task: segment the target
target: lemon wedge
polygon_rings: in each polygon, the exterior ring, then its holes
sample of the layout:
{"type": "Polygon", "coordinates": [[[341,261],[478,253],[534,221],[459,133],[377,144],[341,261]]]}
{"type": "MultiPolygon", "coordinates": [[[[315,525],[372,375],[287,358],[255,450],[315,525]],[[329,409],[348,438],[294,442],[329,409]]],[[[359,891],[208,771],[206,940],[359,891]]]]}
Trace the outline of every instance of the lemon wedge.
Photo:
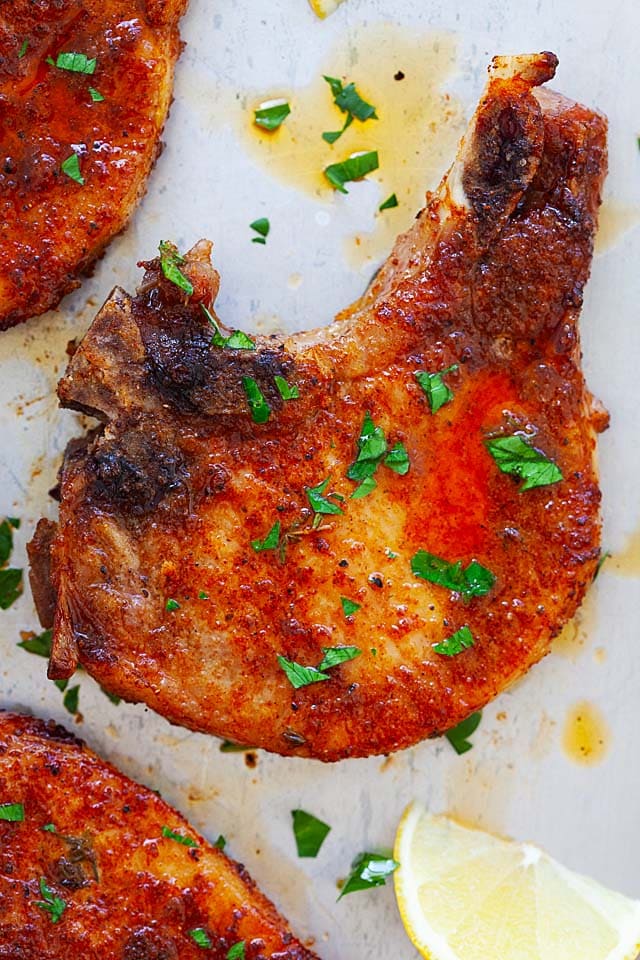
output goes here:
{"type": "Polygon", "coordinates": [[[613,892],[557,863],[535,846],[502,840],[478,830],[466,828],[446,817],[430,815],[421,804],[413,803],[406,809],[397,832],[393,857],[401,863],[394,879],[399,908],[407,933],[422,956],[434,960],[631,960],[636,960],[640,946],[640,903],[613,892]]]}
{"type": "Polygon", "coordinates": [[[325,18],[335,11],[343,0],[309,0],[310,5],[315,14],[321,19],[325,18]]]}

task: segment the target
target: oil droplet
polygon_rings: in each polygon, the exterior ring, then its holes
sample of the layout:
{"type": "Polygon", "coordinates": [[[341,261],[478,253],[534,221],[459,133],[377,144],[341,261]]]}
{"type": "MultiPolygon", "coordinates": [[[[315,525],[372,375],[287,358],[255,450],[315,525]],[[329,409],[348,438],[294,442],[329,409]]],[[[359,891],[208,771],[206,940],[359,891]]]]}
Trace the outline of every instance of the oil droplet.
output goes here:
{"type": "Polygon", "coordinates": [[[627,232],[640,224],[640,207],[626,206],[605,200],[599,212],[598,227],[595,243],[595,253],[601,254],[617,246],[627,232]]]}
{"type": "Polygon", "coordinates": [[[607,656],[607,652],[605,647],[599,646],[594,651],[594,659],[597,664],[601,665],[605,663],[607,656]]]}
{"type": "Polygon", "coordinates": [[[274,176],[326,203],[336,195],[322,172],[330,164],[344,160],[356,152],[378,150],[380,167],[366,178],[378,182],[380,189],[369,233],[362,233],[347,244],[346,259],[354,269],[367,268],[390,250],[398,233],[406,229],[424,203],[426,190],[435,187],[452,160],[463,129],[464,115],[460,101],[443,91],[443,83],[455,68],[456,44],[451,36],[432,32],[425,35],[389,24],[376,24],[360,28],[355,46],[352,38],[344,38],[319,70],[316,81],[288,95],[292,111],[280,128],[270,134],[253,124],[253,109],[267,98],[283,96],[283,91],[260,91],[239,117],[243,139],[252,155],[274,176]],[[353,81],[362,97],[375,106],[378,120],[354,121],[332,147],[321,138],[323,132],[341,129],[346,116],[336,107],[328,84],[322,78],[323,73],[353,81]],[[399,206],[379,213],[376,207],[395,192],[399,206]]]}
{"type": "Polygon", "coordinates": [[[590,766],[595,765],[601,761],[607,750],[610,736],[608,727],[598,707],[586,701],[581,701],[572,708],[565,722],[563,741],[564,750],[568,757],[578,764],[590,766]]]}

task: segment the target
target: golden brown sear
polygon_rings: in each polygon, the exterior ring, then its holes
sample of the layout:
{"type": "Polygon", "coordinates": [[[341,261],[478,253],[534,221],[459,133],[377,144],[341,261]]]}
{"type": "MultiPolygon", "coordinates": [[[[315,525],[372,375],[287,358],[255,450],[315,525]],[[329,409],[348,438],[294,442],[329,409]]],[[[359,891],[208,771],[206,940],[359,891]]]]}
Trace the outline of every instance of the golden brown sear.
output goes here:
{"type": "Polygon", "coordinates": [[[490,82],[452,169],[361,300],[323,329],[287,338],[257,338],[254,350],[212,327],[202,307],[211,307],[219,282],[202,241],[181,265],[193,295],[166,279],[157,260],[150,263],[137,297],[116,289],[78,349],[58,390],[62,403],[98,416],[100,428],[69,447],[62,467],[60,525],[42,523],[32,549],[34,587],[45,626],[55,610],[51,677],[68,676],[79,662],[106,687],[131,701],[143,701],[175,723],[281,753],[329,760],[393,751],[451,727],[486,703],[545,654],[562,625],[574,614],[597,567],[600,528],[594,433],[607,423],[582,380],[577,321],[589,270],[606,155],[606,123],[600,115],[535,86],[552,77],[557,60],[544,55],[494,60],[490,82]]]}
{"type": "Polygon", "coordinates": [[[112,238],[125,226],[146,187],[146,181],[156,159],[171,98],[174,66],[180,50],[178,23],[188,0],[133,0],[125,5],[115,0],[15,0],[0,5],[0,125],[2,148],[0,159],[0,331],[56,306],[64,295],[79,285],[78,276],[88,270],[112,238]]]}
{"type": "Polygon", "coordinates": [[[58,725],[0,711],[0,956],[5,960],[193,960],[204,957],[223,960],[233,947],[248,960],[313,960],[314,955],[295,939],[287,924],[240,866],[197,834],[184,819],[151,790],[129,780],[58,725]]]}

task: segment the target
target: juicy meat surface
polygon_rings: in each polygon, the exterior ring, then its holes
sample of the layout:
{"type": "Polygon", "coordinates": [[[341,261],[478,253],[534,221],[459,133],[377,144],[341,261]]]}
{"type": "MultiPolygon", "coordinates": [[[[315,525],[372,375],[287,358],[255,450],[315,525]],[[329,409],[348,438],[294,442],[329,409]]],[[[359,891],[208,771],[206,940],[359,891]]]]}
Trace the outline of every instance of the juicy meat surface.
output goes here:
{"type": "Polygon", "coordinates": [[[0,711],[0,793],[3,809],[0,819],[0,956],[5,960],[193,960],[205,956],[215,960],[223,960],[232,946],[244,940],[246,960],[313,960],[314,955],[294,938],[285,920],[255,886],[244,869],[198,835],[188,823],[150,789],[134,783],[58,725],[0,711]],[[22,804],[24,820],[6,820],[6,804],[22,804]],[[206,951],[192,938],[193,930],[202,930],[212,946],[206,951]],[[178,835],[184,842],[165,835],[168,831],[178,835]],[[42,880],[49,894],[43,896],[42,880]],[[54,922],[56,897],[58,917],[54,922]]]}
{"type": "Polygon", "coordinates": [[[63,405],[91,412],[103,422],[97,432],[70,446],[62,468],[59,528],[42,527],[33,549],[33,577],[44,621],[55,606],[51,677],[69,676],[79,661],[101,684],[128,700],[143,701],[173,722],[280,753],[332,760],[396,750],[448,729],[485,704],[547,652],[552,638],[575,612],[597,568],[600,528],[594,433],[606,425],[606,414],[596,408],[581,376],[577,321],[588,274],[606,156],[606,120],[557,94],[534,89],[554,73],[556,57],[544,55],[495,60],[486,91],[452,169],[360,301],[323,329],[286,338],[257,338],[255,350],[216,345],[202,305],[212,303],[219,283],[203,240],[182,264],[195,289],[190,297],[165,279],[154,260],[136,297],[116,289],[75,354],[58,390],[63,405]],[[404,475],[380,462],[371,493],[351,499],[359,484],[348,477],[366,416],[385,433],[387,451],[403,443],[411,465],[404,475]],[[564,479],[525,490],[517,477],[499,469],[485,442],[515,435],[552,462],[564,479]],[[277,657],[317,669],[326,647],[358,647],[360,656],[325,670],[318,681],[295,689],[277,657]],[[270,409],[268,421],[255,423],[242,380],[253,377],[270,409]],[[436,412],[416,376],[450,368],[436,392],[447,400],[436,412]],[[422,550],[453,565],[437,584],[414,573],[426,559],[422,550]],[[467,626],[475,643],[452,657],[433,648],[467,626]],[[298,388],[299,398],[282,400],[275,376],[298,388]],[[344,612],[341,597],[360,605],[344,612]]]}
{"type": "Polygon", "coordinates": [[[2,149],[0,168],[0,331],[56,306],[63,296],[79,285],[78,276],[89,269],[113,237],[123,229],[146,188],[146,181],[159,151],[161,134],[170,105],[174,66],[180,50],[178,23],[188,0],[132,0],[124,5],[118,0],[14,0],[0,5],[0,122],[2,149]],[[82,72],[84,61],[75,60],[76,71],[57,67],[59,53],[77,53],[96,63],[93,72],[82,72]],[[63,171],[63,163],[76,154],[84,186],[63,171]]]}

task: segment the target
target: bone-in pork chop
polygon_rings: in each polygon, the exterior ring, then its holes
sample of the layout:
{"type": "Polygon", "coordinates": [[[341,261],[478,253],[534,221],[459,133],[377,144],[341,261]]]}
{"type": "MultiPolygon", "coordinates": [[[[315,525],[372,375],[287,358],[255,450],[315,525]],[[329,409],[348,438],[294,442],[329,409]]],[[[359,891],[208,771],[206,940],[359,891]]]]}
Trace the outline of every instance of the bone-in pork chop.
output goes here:
{"type": "Polygon", "coordinates": [[[203,241],[181,263],[173,253],[151,263],[136,297],[116,289],[75,354],[58,391],[63,405],[95,414],[101,427],[68,448],[62,471],[59,525],[42,522],[32,546],[33,582],[43,622],[55,621],[50,676],[67,677],[79,662],[104,686],[129,700],[143,701],[175,723],[281,753],[332,760],[395,750],[457,725],[548,652],[551,640],[575,612],[597,568],[600,528],[594,433],[606,425],[606,414],[592,401],[581,372],[577,321],[589,269],[605,160],[606,122],[600,115],[536,86],[553,76],[556,58],[543,55],[494,60],[489,83],[452,169],[361,300],[325,328],[287,338],[257,338],[255,344],[219,329],[210,310],[219,284],[203,241]]]}
{"type": "Polygon", "coordinates": [[[151,790],[129,780],[60,727],[29,718],[0,712],[0,843],[2,862],[0,873],[0,956],[6,960],[187,960],[204,957],[219,960],[233,955],[251,960],[313,960],[315,955],[301,945],[272,904],[257,889],[243,868],[197,834],[182,817],[151,790]]]}
{"type": "Polygon", "coordinates": [[[126,224],[142,194],[159,149],[159,139],[170,105],[174,67],[180,48],[178,22],[188,0],[132,0],[124,5],[118,0],[60,0],[35,3],[31,0],[14,0],[0,5],[0,125],[2,132],[2,158],[0,168],[0,331],[56,306],[64,295],[79,285],[78,275],[89,270],[109,242],[126,224]]]}

